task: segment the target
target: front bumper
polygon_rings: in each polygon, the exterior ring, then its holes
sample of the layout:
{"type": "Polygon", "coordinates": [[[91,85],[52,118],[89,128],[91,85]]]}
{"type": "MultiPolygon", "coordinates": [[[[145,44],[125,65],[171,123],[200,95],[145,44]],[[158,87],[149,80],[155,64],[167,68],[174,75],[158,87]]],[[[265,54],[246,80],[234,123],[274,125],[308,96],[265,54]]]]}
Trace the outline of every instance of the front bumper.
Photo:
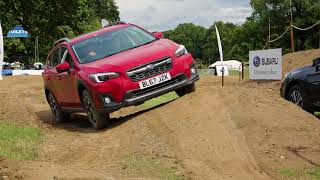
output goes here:
{"type": "Polygon", "coordinates": [[[144,90],[136,90],[130,91],[125,94],[124,99],[121,103],[112,102],[107,104],[105,104],[103,109],[98,109],[96,110],[100,113],[110,113],[118,110],[123,107],[126,107],[143,103],[144,102],[151,99],[165,94],[179,89],[183,87],[194,83],[198,80],[200,79],[198,73],[194,75],[189,79],[185,74],[180,74],[176,76],[169,81],[162,84],[157,85],[144,90]]]}

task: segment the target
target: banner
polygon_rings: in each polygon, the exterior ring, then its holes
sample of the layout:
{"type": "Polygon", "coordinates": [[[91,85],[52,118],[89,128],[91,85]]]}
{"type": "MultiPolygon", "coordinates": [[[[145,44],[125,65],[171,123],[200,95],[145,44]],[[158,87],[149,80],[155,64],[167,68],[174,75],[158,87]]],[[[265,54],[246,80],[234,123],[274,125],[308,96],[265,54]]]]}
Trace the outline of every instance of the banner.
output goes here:
{"type": "Polygon", "coordinates": [[[27,75],[38,76],[42,75],[42,74],[44,70],[12,70],[12,76],[18,76],[23,75],[23,76],[27,75]]]}
{"type": "Polygon", "coordinates": [[[220,60],[222,63],[223,59],[223,53],[221,41],[220,35],[218,29],[216,25],[215,26],[217,36],[218,44],[218,45],[220,56],[220,60]]]}
{"type": "Polygon", "coordinates": [[[29,33],[27,31],[26,32],[22,26],[16,26],[14,29],[9,31],[7,35],[7,37],[12,38],[27,38],[29,37],[29,33]]]}
{"type": "Polygon", "coordinates": [[[1,22],[0,23],[0,80],[4,79],[2,77],[3,60],[4,56],[4,51],[3,36],[1,22]]]}
{"type": "Polygon", "coordinates": [[[271,50],[251,51],[249,53],[249,61],[250,79],[255,80],[281,80],[282,78],[282,49],[269,49],[271,50]]]}

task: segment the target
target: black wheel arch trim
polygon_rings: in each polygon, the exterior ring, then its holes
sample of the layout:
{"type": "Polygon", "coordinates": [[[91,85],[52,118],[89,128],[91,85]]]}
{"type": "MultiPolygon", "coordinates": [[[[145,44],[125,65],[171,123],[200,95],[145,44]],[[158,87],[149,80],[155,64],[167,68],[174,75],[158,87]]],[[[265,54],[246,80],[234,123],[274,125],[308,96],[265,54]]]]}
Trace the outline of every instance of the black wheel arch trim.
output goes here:
{"type": "Polygon", "coordinates": [[[83,80],[79,79],[77,81],[77,85],[78,95],[80,99],[80,100],[82,104],[82,97],[81,99],[83,90],[86,90],[90,93],[88,94],[92,94],[90,92],[90,88],[88,88],[88,86],[83,80]],[[80,89],[82,88],[84,88],[81,92],[80,89]]]}
{"type": "Polygon", "coordinates": [[[296,79],[291,79],[291,81],[290,79],[288,83],[287,81],[287,83],[284,94],[285,98],[287,98],[287,96],[291,88],[295,85],[297,85],[304,89],[304,86],[302,82],[296,79]]]}

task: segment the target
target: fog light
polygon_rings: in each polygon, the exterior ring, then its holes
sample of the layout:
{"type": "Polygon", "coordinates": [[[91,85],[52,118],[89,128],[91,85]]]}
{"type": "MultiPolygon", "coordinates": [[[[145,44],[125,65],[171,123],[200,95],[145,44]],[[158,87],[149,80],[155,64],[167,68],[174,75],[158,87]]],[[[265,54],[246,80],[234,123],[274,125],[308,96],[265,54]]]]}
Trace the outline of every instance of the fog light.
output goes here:
{"type": "Polygon", "coordinates": [[[195,67],[192,67],[191,70],[192,75],[195,75],[196,73],[197,72],[195,67]]]}
{"type": "Polygon", "coordinates": [[[111,101],[111,99],[109,97],[105,97],[104,100],[105,104],[109,104],[111,101]]]}

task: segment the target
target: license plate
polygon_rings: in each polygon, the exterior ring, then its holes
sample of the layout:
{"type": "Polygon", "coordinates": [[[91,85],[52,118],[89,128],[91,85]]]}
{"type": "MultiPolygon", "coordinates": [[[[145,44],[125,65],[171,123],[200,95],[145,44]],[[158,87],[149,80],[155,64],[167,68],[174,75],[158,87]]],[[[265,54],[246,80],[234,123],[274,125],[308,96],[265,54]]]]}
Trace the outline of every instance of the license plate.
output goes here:
{"type": "Polygon", "coordinates": [[[169,73],[165,73],[167,74],[161,74],[163,75],[156,76],[152,78],[139,82],[140,89],[145,89],[149,87],[156,86],[154,85],[160,84],[167,81],[171,80],[171,77],[169,73]]]}

